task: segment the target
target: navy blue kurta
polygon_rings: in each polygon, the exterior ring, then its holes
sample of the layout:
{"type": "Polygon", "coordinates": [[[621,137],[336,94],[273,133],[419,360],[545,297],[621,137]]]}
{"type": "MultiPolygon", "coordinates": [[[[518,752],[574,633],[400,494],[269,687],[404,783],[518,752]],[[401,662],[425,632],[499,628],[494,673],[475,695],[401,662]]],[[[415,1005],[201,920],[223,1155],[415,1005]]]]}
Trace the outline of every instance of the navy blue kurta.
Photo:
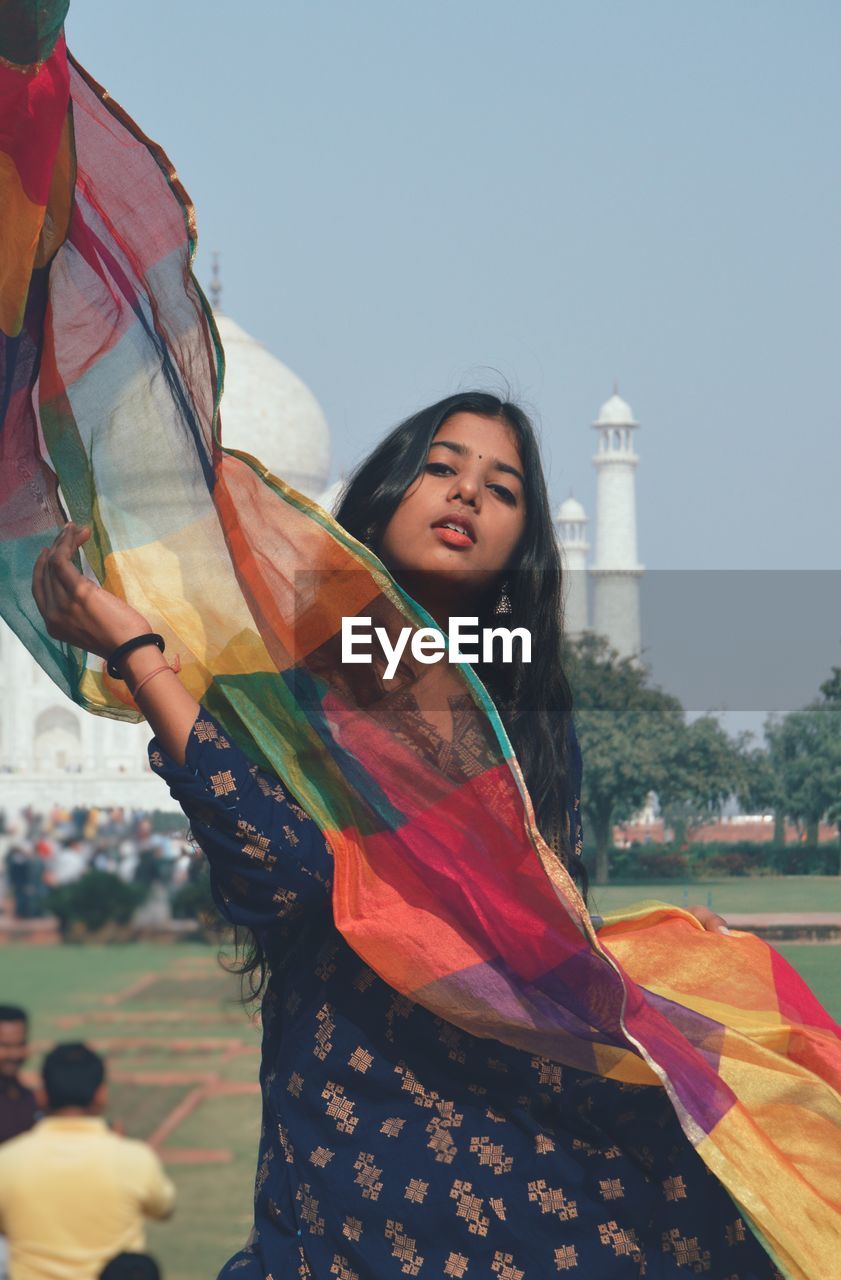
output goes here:
{"type": "MultiPolygon", "coordinates": [[[[273,775],[253,766],[203,707],[188,741],[185,766],[179,766],[154,739],[148,748],[152,768],[165,779],[190,820],[193,836],[209,859],[215,900],[229,921],[255,929],[268,955],[271,973],[263,1001],[262,1091],[263,1117],[255,1189],[255,1228],[250,1242],[220,1273],[228,1280],[388,1280],[404,1277],[499,1280],[544,1280],[559,1275],[590,1280],[708,1275],[716,1280],[768,1280],[779,1275],[726,1194],[684,1137],[667,1097],[659,1087],[621,1085],[461,1031],[390,988],[352,951],[334,925],[331,907],[332,858],[321,831],[273,775]]],[[[574,846],[581,843],[577,797],[570,807],[574,846]]],[[[580,791],[580,752],[574,739],[573,753],[580,791]]]]}

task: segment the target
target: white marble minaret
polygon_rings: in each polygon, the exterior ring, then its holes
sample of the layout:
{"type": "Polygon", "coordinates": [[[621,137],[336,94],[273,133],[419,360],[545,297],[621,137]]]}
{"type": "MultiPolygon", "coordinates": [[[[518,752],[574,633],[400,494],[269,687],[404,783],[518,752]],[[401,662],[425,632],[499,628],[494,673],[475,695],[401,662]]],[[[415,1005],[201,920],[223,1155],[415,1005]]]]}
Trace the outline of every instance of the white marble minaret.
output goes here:
{"type": "Polygon", "coordinates": [[[567,636],[574,637],[581,635],[588,627],[587,557],[589,545],[587,539],[587,519],[583,505],[571,495],[560,506],[555,520],[561,549],[563,568],[564,625],[567,636]]]}
{"type": "Polygon", "coordinates": [[[634,433],[638,428],[629,405],[615,391],[603,406],[593,426],[598,433],[597,450],[593,459],[597,472],[596,540],[593,563],[590,569],[593,597],[592,630],[606,637],[622,657],[639,656],[641,647],[640,602],[640,578],[643,568],[637,557],[635,474],[639,459],[634,449],[634,433]]]}

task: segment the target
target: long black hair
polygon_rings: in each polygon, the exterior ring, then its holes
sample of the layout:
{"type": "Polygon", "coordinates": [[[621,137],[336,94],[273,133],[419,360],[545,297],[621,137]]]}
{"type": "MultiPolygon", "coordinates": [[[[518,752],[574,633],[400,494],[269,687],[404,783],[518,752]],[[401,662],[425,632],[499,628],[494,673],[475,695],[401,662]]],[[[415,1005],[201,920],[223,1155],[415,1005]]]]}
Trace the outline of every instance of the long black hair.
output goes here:
{"type": "MultiPolygon", "coordinates": [[[[504,621],[507,628],[526,627],[532,632],[531,662],[522,662],[519,647],[514,647],[515,660],[507,663],[473,663],[473,668],[491,695],[519,761],[533,803],[538,829],[587,896],[587,876],[582,862],[571,847],[564,819],[569,807],[573,783],[567,744],[573,697],[563,667],[562,565],[552,519],[537,437],[528,415],[517,405],[487,392],[471,391],[454,394],[418,412],[396,426],[353,471],[341,489],[334,516],[344,529],[377,552],[385,529],[409,488],[422,475],[433,438],[448,418],[463,411],[502,422],[513,431],[522,463],[525,485],[525,525],[513,565],[501,574],[500,584],[485,594],[477,605],[479,629],[504,621]]],[[[251,979],[251,995],[259,993],[265,977],[265,959],[255,940],[248,940],[243,950],[244,960],[239,971],[251,979]]]]}

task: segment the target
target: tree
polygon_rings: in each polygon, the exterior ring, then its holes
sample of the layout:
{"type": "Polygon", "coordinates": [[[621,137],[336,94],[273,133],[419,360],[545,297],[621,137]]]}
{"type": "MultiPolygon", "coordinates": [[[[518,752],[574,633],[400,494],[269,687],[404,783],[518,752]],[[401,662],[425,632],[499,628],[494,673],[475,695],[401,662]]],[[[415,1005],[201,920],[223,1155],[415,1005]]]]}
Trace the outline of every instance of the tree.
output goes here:
{"type": "Polygon", "coordinates": [[[719,815],[724,802],[745,784],[745,734],[734,741],[711,714],[680,726],[670,737],[670,748],[663,780],[658,788],[658,797],[664,818],[674,829],[676,843],[680,846],[691,834],[692,828],[719,815]]]}
{"type": "Polygon", "coordinates": [[[826,702],[834,704],[841,705],[841,667],[833,666],[832,670],[832,674],[825,682],[820,685],[820,690],[826,702]]]}
{"type": "MultiPolygon", "coordinates": [[[[820,686],[820,690],[826,702],[835,707],[841,708],[841,667],[832,666],[832,676],[820,686]]],[[[831,805],[827,813],[827,819],[838,826],[839,838],[841,842],[841,794],[838,799],[831,805]]]]}
{"type": "Polygon", "coordinates": [[[744,751],[742,781],[737,790],[739,802],[748,812],[774,812],[774,843],[782,846],[785,842],[785,823],[786,811],[782,771],[769,748],[756,748],[744,751]]]}
{"type": "Polygon", "coordinates": [[[792,819],[806,823],[807,843],[817,845],[820,820],[827,818],[835,822],[841,821],[841,707],[831,702],[816,701],[799,710],[787,714],[782,719],[774,718],[765,726],[772,758],[779,769],[786,813],[792,819]]]}
{"type": "Polygon", "coordinates": [[[677,698],[647,684],[649,672],[628,658],[621,658],[603,637],[587,633],[578,640],[566,642],[565,669],[574,695],[575,719],[584,761],[582,806],[586,830],[592,832],[596,856],[595,879],[599,885],[609,882],[609,852],[613,823],[626,819],[641,807],[649,791],[658,790],[664,785],[668,763],[675,753],[675,738],[683,727],[684,712],[677,698]]]}

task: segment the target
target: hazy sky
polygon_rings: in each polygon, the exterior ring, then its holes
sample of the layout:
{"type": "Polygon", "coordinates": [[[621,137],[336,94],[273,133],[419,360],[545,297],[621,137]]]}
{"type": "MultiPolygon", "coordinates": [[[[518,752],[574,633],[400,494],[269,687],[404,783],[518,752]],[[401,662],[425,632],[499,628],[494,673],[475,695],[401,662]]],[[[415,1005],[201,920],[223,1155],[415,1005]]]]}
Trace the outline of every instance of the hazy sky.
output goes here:
{"type": "Polygon", "coordinates": [[[252,0],[231,6],[188,0],[125,5],[118,0],[77,0],[68,20],[68,41],[76,56],[168,151],[197,207],[200,243],[197,274],[206,288],[213,248],[223,257],[224,309],[305,379],[325,409],[333,433],[333,475],[356,459],[399,417],[462,386],[507,380],[539,419],[555,504],[572,488],[594,516],[593,420],[615,377],[638,417],[640,558],[648,568],[841,569],[841,387],[838,374],[841,205],[839,158],[841,8],[835,0],[708,0],[703,6],[664,0],[421,0],[252,0]]]}

